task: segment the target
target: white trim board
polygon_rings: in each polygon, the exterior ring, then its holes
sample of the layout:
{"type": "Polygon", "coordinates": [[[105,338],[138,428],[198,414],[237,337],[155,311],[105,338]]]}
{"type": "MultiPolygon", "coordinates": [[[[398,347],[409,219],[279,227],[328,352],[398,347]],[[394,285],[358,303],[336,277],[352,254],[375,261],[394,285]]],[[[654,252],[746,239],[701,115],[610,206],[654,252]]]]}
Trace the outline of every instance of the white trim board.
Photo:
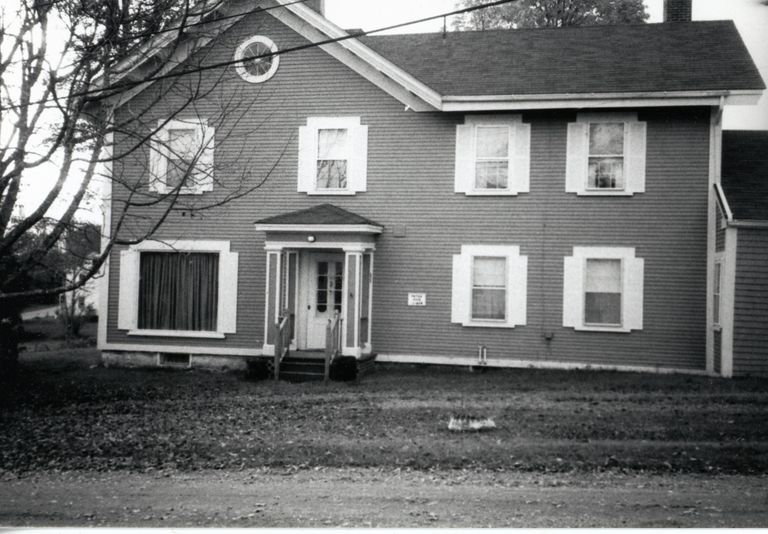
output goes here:
{"type": "MultiPolygon", "coordinates": [[[[579,370],[612,371],[664,374],[682,374],[700,376],[712,376],[705,370],[686,369],[655,366],[636,366],[628,365],[596,364],[577,362],[565,362],[559,361],[489,358],[485,366],[503,368],[525,368],[563,370],[579,370]]],[[[459,366],[478,366],[478,359],[474,357],[426,355],[379,354],[376,357],[376,362],[389,363],[410,363],[459,366]]]]}
{"type": "Polygon", "coordinates": [[[144,352],[149,353],[163,352],[172,353],[178,353],[202,355],[239,356],[247,357],[262,356],[262,351],[257,349],[215,347],[197,347],[177,345],[137,344],[125,343],[106,343],[98,349],[104,351],[144,352]]]}
{"type": "Polygon", "coordinates": [[[257,224],[255,226],[255,231],[276,232],[287,232],[294,233],[299,232],[322,233],[353,233],[382,234],[383,228],[379,226],[362,224],[263,224],[257,224]]]}

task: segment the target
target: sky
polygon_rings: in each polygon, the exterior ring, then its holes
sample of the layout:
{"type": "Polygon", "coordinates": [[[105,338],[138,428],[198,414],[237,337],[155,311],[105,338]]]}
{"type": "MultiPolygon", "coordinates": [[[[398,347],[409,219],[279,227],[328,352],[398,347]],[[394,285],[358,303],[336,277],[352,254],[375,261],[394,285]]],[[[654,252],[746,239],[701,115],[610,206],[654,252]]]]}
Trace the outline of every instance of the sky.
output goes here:
{"type": "MultiPolygon", "coordinates": [[[[359,28],[369,30],[449,12],[455,9],[456,0],[326,0],[326,16],[342,28],[359,28]]],[[[762,0],[693,0],[693,20],[714,20],[733,19],[764,79],[768,81],[768,5],[762,5],[762,0]]],[[[768,129],[768,96],[764,95],[758,106],[727,106],[724,115],[724,129],[768,129]]],[[[41,169],[36,176],[32,176],[22,191],[22,199],[27,213],[41,201],[55,174],[51,169],[41,169]]],[[[443,25],[442,18],[393,30],[387,33],[425,32],[440,31],[443,25]]],[[[663,0],[646,0],[651,22],[661,22],[663,0]]],[[[95,203],[90,210],[79,213],[79,217],[100,223],[101,215],[95,203]]]]}

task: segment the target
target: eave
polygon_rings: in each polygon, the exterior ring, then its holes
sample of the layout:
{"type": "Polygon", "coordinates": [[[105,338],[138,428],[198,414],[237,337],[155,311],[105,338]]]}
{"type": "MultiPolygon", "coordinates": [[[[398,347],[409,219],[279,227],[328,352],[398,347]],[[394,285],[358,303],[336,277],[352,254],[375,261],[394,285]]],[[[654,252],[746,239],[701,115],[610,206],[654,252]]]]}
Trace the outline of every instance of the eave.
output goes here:
{"type": "Polygon", "coordinates": [[[377,235],[382,233],[383,229],[381,226],[358,224],[263,224],[255,223],[255,231],[276,232],[300,233],[307,232],[328,233],[371,234],[377,235]]]}

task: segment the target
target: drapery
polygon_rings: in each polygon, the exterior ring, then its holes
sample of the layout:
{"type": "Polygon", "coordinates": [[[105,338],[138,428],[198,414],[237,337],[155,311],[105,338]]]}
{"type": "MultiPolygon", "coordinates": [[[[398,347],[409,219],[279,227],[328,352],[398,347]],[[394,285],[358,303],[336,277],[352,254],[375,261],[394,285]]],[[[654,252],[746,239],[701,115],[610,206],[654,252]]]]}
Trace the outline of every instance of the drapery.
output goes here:
{"type": "Polygon", "coordinates": [[[143,329],[175,330],[188,331],[215,331],[217,327],[218,285],[218,253],[142,252],[140,262],[139,305],[138,328],[143,329]]]}

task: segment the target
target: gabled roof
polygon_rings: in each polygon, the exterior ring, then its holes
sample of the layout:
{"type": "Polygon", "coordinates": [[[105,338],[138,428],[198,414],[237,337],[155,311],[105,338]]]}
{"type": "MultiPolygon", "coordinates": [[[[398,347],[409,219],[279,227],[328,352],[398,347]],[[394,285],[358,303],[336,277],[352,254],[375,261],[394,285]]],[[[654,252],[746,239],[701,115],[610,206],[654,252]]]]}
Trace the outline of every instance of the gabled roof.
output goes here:
{"type": "MultiPolygon", "coordinates": [[[[692,105],[719,105],[725,103],[756,103],[765,86],[733,22],[699,22],[580,27],[557,29],[511,30],[349,37],[348,33],[305,5],[288,0],[275,0],[281,7],[267,12],[312,42],[326,42],[322,49],[415,111],[469,111],[556,108],[692,105]]],[[[161,39],[148,44],[137,59],[125,60],[125,76],[163,49],[161,39]]],[[[239,19],[230,17],[225,24],[214,23],[196,39],[202,46],[239,19]]],[[[240,3],[223,0],[221,9],[246,14],[243,5],[253,7],[254,3],[240,3]]],[[[186,55],[201,47],[185,46],[178,51],[168,69],[186,60],[186,55]]],[[[152,82],[148,82],[123,94],[119,102],[126,102],[152,82]]]]}
{"type": "Polygon", "coordinates": [[[734,220],[768,221],[768,131],[724,131],[722,142],[722,169],[721,184],[734,220]]]}
{"type": "Polygon", "coordinates": [[[364,225],[382,228],[378,223],[354,213],[327,203],[308,208],[271,217],[256,221],[256,225],[346,225],[350,226],[357,225],[364,225]]]}
{"type": "Polygon", "coordinates": [[[361,37],[362,42],[443,95],[512,95],[592,93],[631,93],[669,91],[759,90],[766,88],[732,20],[710,22],[667,23],[515,30],[496,30],[361,37]]]}

